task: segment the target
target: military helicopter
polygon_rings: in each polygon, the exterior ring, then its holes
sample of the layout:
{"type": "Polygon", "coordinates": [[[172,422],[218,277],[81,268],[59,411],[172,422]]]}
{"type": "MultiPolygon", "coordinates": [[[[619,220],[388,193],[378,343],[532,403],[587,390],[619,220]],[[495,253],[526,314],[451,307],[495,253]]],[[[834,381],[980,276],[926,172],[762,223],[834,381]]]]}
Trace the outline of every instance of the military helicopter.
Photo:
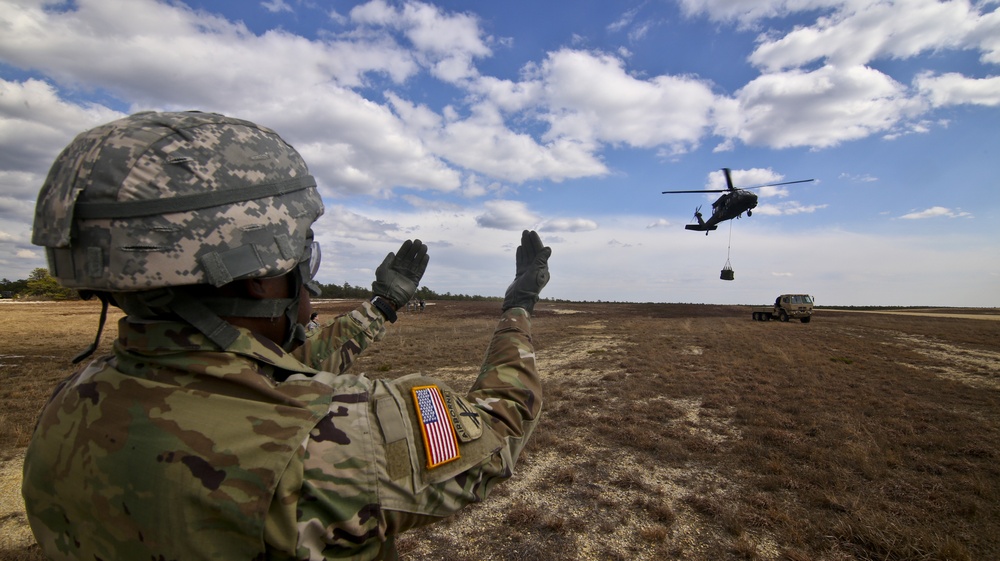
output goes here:
{"type": "Polygon", "coordinates": [[[722,167],[727,185],[727,189],[709,190],[697,190],[663,191],[662,194],[694,193],[724,193],[712,205],[712,214],[707,220],[703,219],[700,205],[696,208],[694,216],[699,224],[685,224],[685,229],[705,232],[707,236],[709,231],[716,230],[718,223],[740,217],[745,211],[748,216],[752,216],[752,211],[757,205],[758,195],[748,190],[772,186],[776,186],[815,181],[811,179],[766,184],[742,188],[734,188],[731,176],[731,169],[722,167]]]}

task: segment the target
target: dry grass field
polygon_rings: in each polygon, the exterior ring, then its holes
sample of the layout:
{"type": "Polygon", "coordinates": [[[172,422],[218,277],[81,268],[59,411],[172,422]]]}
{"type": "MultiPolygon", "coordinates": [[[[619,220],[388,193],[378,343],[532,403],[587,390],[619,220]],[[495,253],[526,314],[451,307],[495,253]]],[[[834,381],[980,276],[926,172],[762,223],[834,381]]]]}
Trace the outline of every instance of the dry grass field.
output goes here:
{"type": "MultiPolygon", "coordinates": [[[[744,307],[688,305],[562,304],[542,302],[536,311],[535,340],[546,392],[543,419],[512,480],[499,487],[491,498],[440,524],[405,535],[398,541],[403,560],[770,560],[989,561],[1000,559],[1000,320],[818,311],[810,324],[753,321],[744,307]]],[[[0,304],[0,476],[0,560],[42,559],[25,525],[19,492],[20,460],[38,411],[54,384],[68,372],[70,358],[89,343],[96,327],[97,306],[87,303],[0,304]]],[[[473,380],[497,316],[498,304],[434,302],[422,313],[403,313],[384,339],[355,365],[355,370],[377,378],[423,371],[465,390],[473,380]]],[[[352,303],[328,302],[315,305],[324,317],[347,309],[352,303]]]]}

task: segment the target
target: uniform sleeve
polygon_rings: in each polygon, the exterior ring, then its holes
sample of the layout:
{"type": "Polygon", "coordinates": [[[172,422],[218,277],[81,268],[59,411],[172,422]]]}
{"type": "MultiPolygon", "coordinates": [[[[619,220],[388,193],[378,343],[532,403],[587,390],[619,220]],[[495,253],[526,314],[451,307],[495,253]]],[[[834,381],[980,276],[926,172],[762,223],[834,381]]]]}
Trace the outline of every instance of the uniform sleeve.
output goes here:
{"type": "Polygon", "coordinates": [[[466,506],[484,500],[496,484],[511,477],[517,459],[538,420],[542,404],[541,391],[530,334],[530,316],[522,309],[511,309],[502,315],[473,388],[467,395],[453,391],[441,381],[416,374],[393,380],[366,381],[365,376],[336,375],[329,414],[314,428],[304,443],[303,454],[295,458],[282,478],[286,485],[285,492],[278,491],[270,515],[268,543],[283,549],[295,547],[299,558],[314,560],[346,557],[370,559],[391,555],[394,536],[405,530],[437,522],[466,506]],[[453,456],[443,461],[432,457],[442,450],[430,444],[425,423],[433,416],[436,423],[448,420],[453,456]],[[422,411],[422,398],[430,393],[441,398],[440,406],[422,411]],[[287,535],[295,527],[294,547],[287,535]]]}
{"type": "Polygon", "coordinates": [[[298,360],[315,369],[340,374],[347,371],[356,357],[374,341],[378,340],[384,332],[384,317],[367,301],[348,314],[338,316],[328,323],[322,324],[320,329],[310,331],[306,340],[293,354],[298,360]]]}
{"type": "Polygon", "coordinates": [[[461,397],[442,384],[440,388],[455,428],[459,458],[430,468],[432,451],[425,431],[420,427],[422,421],[412,388],[433,385],[433,380],[409,377],[396,381],[396,388],[403,402],[406,430],[411,463],[407,465],[399,450],[404,446],[393,440],[393,420],[380,409],[375,412],[385,438],[386,470],[380,477],[380,501],[388,535],[436,522],[456,512],[468,504],[483,501],[498,482],[511,478],[515,463],[538,421],[542,406],[542,394],[530,332],[530,316],[524,309],[514,308],[504,313],[495,331],[477,379],[468,394],[461,397]]]}
{"type": "Polygon", "coordinates": [[[512,308],[504,313],[495,332],[479,375],[468,396],[493,420],[492,425],[496,431],[504,437],[518,441],[512,450],[515,461],[526,440],[533,430],[542,407],[542,393],[540,379],[536,368],[535,355],[530,333],[530,316],[523,308],[512,308]]]}

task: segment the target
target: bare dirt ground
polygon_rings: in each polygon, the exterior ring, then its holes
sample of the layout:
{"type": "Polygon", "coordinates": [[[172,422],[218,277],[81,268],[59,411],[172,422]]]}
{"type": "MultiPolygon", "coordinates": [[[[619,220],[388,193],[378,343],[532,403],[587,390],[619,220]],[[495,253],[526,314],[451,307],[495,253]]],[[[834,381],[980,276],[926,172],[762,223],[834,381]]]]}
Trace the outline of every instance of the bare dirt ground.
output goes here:
{"type": "Polygon", "coordinates": [[[861,310],[827,309],[821,310],[825,312],[833,312],[887,314],[910,316],[965,319],[972,319],[994,321],[1000,321],[1000,310],[990,308],[986,309],[968,310],[964,312],[960,310],[952,311],[945,311],[941,309],[930,309],[922,311],[918,310],[883,310],[877,311],[861,310]]]}
{"type": "MultiPolygon", "coordinates": [[[[832,561],[853,560],[1000,560],[1000,327],[1000,323],[976,318],[818,311],[811,323],[753,322],[745,306],[560,304],[542,302],[536,311],[534,338],[546,392],[544,417],[511,479],[486,500],[439,524],[410,532],[398,540],[403,560],[573,560],[636,559],[832,561]]],[[[0,455],[0,559],[41,559],[26,526],[18,492],[21,458],[35,417],[49,390],[68,369],[69,358],[90,341],[96,324],[96,307],[79,303],[33,307],[25,316],[4,313],[0,319],[0,376],[5,377],[0,455]]],[[[375,377],[424,372],[463,390],[472,383],[497,316],[497,303],[434,302],[422,313],[406,313],[354,367],[375,377]]],[[[315,305],[323,316],[344,311],[355,303],[327,302],[315,305]]]]}

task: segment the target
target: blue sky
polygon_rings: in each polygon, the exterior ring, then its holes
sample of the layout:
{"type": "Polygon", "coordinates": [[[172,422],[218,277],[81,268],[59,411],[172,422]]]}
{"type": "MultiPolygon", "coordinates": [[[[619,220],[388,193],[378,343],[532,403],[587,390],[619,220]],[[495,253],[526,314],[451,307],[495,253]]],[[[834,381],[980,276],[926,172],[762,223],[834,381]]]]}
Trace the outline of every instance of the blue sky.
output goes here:
{"type": "Polygon", "coordinates": [[[428,2],[277,0],[264,1],[0,0],[0,276],[16,280],[45,265],[44,252],[29,243],[35,196],[55,155],[79,132],[135,111],[200,109],[245,118],[275,129],[302,153],[319,183],[328,210],[315,227],[325,254],[319,281],[368,286],[382,257],[409,237],[427,242],[432,260],[423,283],[440,293],[501,295],[513,275],[513,252],[523,228],[536,228],[553,251],[547,296],[580,300],[746,304],[767,302],[780,292],[810,292],[820,304],[1000,306],[1000,12],[997,1],[739,0],[428,2]],[[723,224],[709,235],[683,230],[698,205],[710,208],[712,194],[661,195],[662,190],[716,188],[722,185],[721,167],[732,168],[737,186],[814,178],[816,182],[764,190],[754,215],[723,224]],[[727,259],[736,273],[731,283],[718,278],[727,259]]]}

